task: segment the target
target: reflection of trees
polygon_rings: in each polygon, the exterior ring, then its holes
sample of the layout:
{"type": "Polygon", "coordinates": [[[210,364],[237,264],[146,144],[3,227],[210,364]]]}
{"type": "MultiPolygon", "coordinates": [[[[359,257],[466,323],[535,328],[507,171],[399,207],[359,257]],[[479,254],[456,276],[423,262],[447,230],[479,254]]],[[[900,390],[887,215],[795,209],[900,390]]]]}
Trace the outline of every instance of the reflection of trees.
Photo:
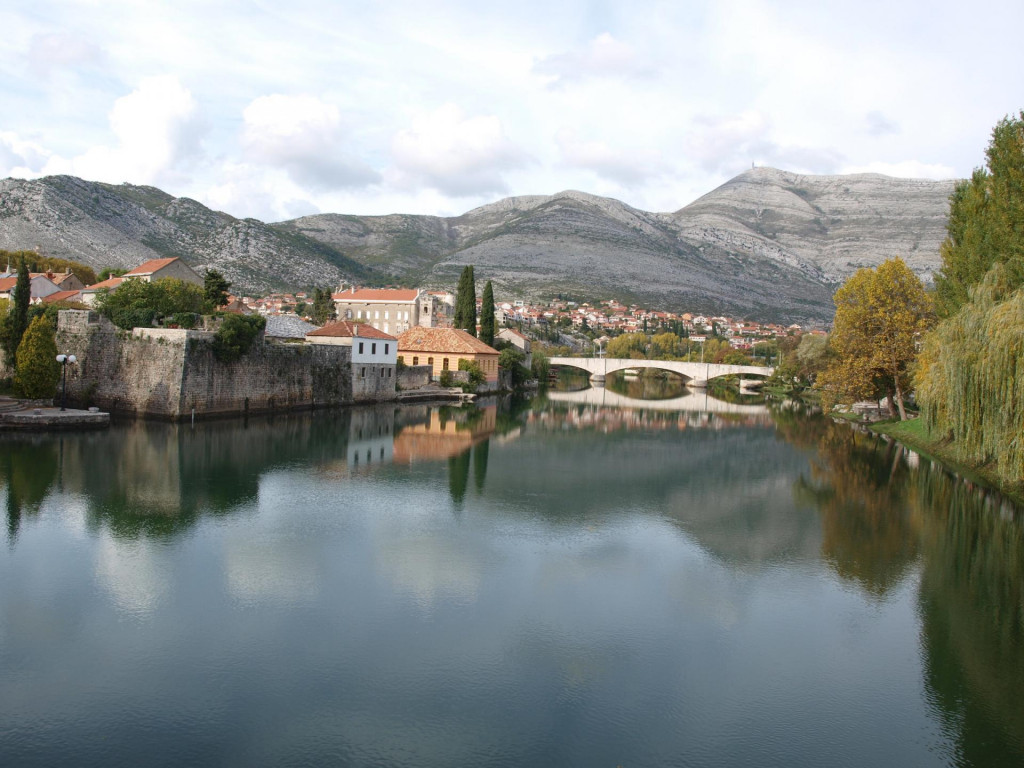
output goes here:
{"type": "Polygon", "coordinates": [[[922,506],[924,566],[920,594],[926,683],[930,699],[948,730],[956,735],[958,765],[1024,765],[1024,709],[1019,702],[1024,685],[1024,524],[1020,512],[1014,513],[989,497],[940,471],[921,471],[917,483],[922,506]]]}
{"type": "Polygon", "coordinates": [[[605,386],[608,390],[624,396],[636,399],[654,400],[675,398],[683,395],[687,392],[684,379],[680,376],[667,372],[646,368],[641,370],[641,376],[627,378],[620,370],[608,375],[605,386]]]}
{"type": "Polygon", "coordinates": [[[883,596],[902,580],[917,556],[917,537],[905,492],[908,469],[903,459],[903,447],[860,432],[843,423],[838,424],[820,415],[815,417],[780,418],[776,428],[794,443],[816,449],[809,476],[801,475],[793,486],[797,500],[813,504],[822,516],[822,550],[824,558],[842,579],[853,582],[872,595],[883,596]]]}
{"type": "Polygon", "coordinates": [[[0,440],[0,475],[6,484],[6,511],[8,538],[13,542],[19,531],[22,515],[36,513],[58,475],[58,464],[60,459],[59,442],[50,438],[41,439],[37,436],[12,435],[0,440]]]}
{"type": "Polygon", "coordinates": [[[6,481],[8,530],[14,536],[22,514],[37,507],[58,477],[65,491],[83,494],[88,500],[90,526],[107,528],[120,537],[170,537],[190,529],[203,514],[227,514],[257,498],[261,476],[272,469],[299,461],[315,465],[345,460],[352,410],[310,414],[293,414],[253,419],[203,422],[199,427],[138,421],[113,427],[109,432],[27,437],[9,436],[0,441],[0,472],[6,481]]]}
{"type": "Polygon", "coordinates": [[[449,488],[452,499],[456,507],[461,507],[464,500],[469,480],[471,450],[467,449],[460,454],[448,458],[449,478],[449,488]]]}

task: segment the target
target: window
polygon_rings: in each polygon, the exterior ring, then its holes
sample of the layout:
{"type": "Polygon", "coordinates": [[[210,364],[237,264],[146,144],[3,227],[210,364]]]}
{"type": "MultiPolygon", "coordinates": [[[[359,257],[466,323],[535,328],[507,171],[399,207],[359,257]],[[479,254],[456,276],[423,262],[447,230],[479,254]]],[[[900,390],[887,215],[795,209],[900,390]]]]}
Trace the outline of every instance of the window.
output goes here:
{"type": "Polygon", "coordinates": [[[371,354],[375,355],[376,353],[376,349],[377,345],[376,343],[372,343],[371,346],[371,354]]]}
{"type": "Polygon", "coordinates": [[[385,377],[385,369],[382,367],[380,370],[380,377],[383,378],[385,377]]]}
{"type": "Polygon", "coordinates": [[[387,374],[388,378],[391,378],[393,374],[393,370],[390,368],[388,368],[388,372],[387,374]]]}
{"type": "Polygon", "coordinates": [[[429,357],[428,360],[428,365],[431,366],[432,369],[434,365],[434,359],[433,357],[429,357]]]}
{"type": "Polygon", "coordinates": [[[362,310],[357,310],[357,319],[362,319],[362,310]]]}
{"type": "Polygon", "coordinates": [[[379,320],[380,318],[380,314],[379,310],[374,312],[374,318],[375,320],[379,320]]]}
{"type": "Polygon", "coordinates": [[[386,342],[384,351],[385,355],[388,355],[389,353],[389,343],[387,343],[386,342]]]}
{"type": "Polygon", "coordinates": [[[364,352],[364,344],[363,342],[359,342],[358,349],[359,354],[363,354],[364,352]]]}
{"type": "Polygon", "coordinates": [[[419,363],[419,359],[418,356],[414,356],[413,359],[412,365],[416,367],[419,363]]]}
{"type": "Polygon", "coordinates": [[[387,320],[389,319],[389,312],[390,311],[386,310],[384,312],[384,319],[387,320]]]}
{"type": "Polygon", "coordinates": [[[345,313],[345,318],[349,320],[353,319],[352,318],[352,311],[351,309],[347,309],[345,313]]]}
{"type": "Polygon", "coordinates": [[[366,373],[366,369],[367,368],[363,367],[361,369],[361,378],[365,378],[366,373]]]}
{"type": "Polygon", "coordinates": [[[449,357],[448,359],[447,357],[443,359],[443,370],[449,370],[449,357]]]}

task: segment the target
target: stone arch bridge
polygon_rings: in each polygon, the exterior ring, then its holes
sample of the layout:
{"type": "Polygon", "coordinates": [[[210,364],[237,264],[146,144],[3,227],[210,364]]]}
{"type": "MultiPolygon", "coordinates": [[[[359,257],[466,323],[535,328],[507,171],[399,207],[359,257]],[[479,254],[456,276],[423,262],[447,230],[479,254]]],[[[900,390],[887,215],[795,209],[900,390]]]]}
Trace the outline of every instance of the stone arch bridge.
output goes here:
{"type": "Polygon", "coordinates": [[[584,370],[589,374],[591,383],[597,385],[602,384],[607,375],[614,372],[629,369],[654,368],[674,372],[687,379],[687,386],[695,388],[706,388],[709,381],[723,376],[732,375],[770,376],[775,368],[762,366],[749,366],[691,362],[605,358],[552,357],[549,361],[551,365],[573,367],[584,370]]]}

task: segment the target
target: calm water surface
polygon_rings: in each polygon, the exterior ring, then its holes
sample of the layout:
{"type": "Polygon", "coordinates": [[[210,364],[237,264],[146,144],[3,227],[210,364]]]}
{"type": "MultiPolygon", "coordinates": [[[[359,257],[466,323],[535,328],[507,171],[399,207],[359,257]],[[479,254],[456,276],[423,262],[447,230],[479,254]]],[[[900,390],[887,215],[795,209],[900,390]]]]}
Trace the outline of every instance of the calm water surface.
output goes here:
{"type": "Polygon", "coordinates": [[[0,766],[291,765],[416,766],[1004,766],[1024,764],[1024,535],[1019,511],[890,444],[789,408],[665,398],[649,410],[612,407],[589,393],[470,408],[380,408],[184,426],[132,423],[94,434],[0,439],[0,473],[6,509],[6,540],[0,548],[0,766]]]}

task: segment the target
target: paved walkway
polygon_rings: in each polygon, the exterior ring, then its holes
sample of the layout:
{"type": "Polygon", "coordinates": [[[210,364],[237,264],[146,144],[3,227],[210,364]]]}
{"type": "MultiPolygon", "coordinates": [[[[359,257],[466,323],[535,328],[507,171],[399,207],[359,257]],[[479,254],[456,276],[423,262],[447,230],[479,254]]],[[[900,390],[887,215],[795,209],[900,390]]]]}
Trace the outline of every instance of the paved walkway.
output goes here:
{"type": "Polygon", "coordinates": [[[92,429],[108,427],[110,422],[110,414],[97,411],[69,409],[62,411],[57,407],[50,405],[39,405],[37,401],[27,401],[7,396],[0,396],[0,431],[42,431],[92,429]]]}

